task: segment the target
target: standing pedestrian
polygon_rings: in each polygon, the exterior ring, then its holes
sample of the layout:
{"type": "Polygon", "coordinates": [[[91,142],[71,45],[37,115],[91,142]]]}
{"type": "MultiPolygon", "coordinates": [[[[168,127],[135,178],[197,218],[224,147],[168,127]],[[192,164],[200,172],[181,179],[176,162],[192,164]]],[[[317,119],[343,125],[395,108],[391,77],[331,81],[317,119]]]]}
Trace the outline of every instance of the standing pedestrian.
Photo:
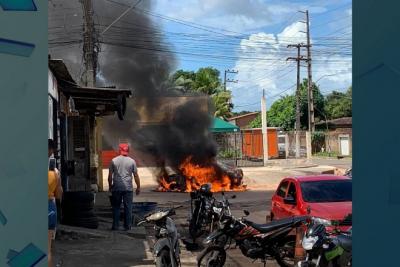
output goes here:
{"type": "Polygon", "coordinates": [[[61,181],[58,169],[56,167],[56,162],[54,157],[54,153],[56,150],[56,145],[52,139],[48,139],[48,157],[49,161],[48,174],[48,266],[51,267],[53,266],[52,259],[52,241],[54,240],[55,236],[57,220],[57,216],[56,199],[61,201],[62,193],[61,181]]]}
{"type": "Polygon", "coordinates": [[[136,190],[136,195],[140,195],[140,182],[136,163],[129,155],[129,144],[119,144],[119,156],[113,158],[110,164],[108,177],[109,189],[112,194],[111,198],[113,215],[113,221],[112,230],[119,230],[120,209],[121,203],[122,201],[124,208],[124,230],[131,230],[132,220],[133,185],[132,176],[133,176],[137,187],[136,190]]]}

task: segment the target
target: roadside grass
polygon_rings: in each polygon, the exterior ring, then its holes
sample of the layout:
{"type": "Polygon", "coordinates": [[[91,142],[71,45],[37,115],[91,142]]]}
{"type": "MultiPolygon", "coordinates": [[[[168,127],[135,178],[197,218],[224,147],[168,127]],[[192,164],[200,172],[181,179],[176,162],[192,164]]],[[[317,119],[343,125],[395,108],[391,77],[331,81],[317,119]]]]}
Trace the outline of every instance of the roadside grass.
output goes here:
{"type": "Polygon", "coordinates": [[[351,160],[352,156],[353,155],[345,156],[340,155],[336,152],[318,152],[314,154],[313,153],[313,157],[328,158],[350,158],[351,160]]]}

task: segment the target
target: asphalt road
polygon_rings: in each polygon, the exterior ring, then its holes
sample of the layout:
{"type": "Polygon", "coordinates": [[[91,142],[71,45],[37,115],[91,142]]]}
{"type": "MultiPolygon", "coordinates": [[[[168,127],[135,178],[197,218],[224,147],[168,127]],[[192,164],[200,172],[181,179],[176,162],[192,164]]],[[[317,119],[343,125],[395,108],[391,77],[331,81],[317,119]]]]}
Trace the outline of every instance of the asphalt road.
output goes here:
{"type": "MultiPolygon", "coordinates": [[[[188,231],[188,220],[190,209],[189,195],[185,193],[166,193],[153,192],[144,192],[141,196],[137,197],[137,201],[155,201],[159,203],[159,207],[168,207],[172,206],[183,205],[183,208],[177,210],[176,214],[173,218],[178,228],[182,241],[182,266],[196,266],[196,257],[202,248],[201,241],[201,237],[197,242],[200,247],[194,251],[192,248],[187,249],[185,245],[187,242],[192,243],[188,231]]],[[[245,192],[229,192],[225,194],[228,198],[236,194],[236,199],[230,199],[232,212],[234,216],[239,217],[243,215],[243,209],[250,211],[250,215],[248,219],[258,223],[266,223],[266,217],[269,213],[273,191],[247,191],[245,192]]],[[[264,266],[261,262],[253,262],[251,259],[244,257],[238,248],[228,250],[228,258],[225,266],[247,266],[250,264],[253,266],[264,266]]],[[[150,246],[154,243],[153,231],[152,227],[146,227],[147,236],[150,246]]],[[[274,261],[268,261],[266,266],[278,266],[274,261]]],[[[220,194],[216,192],[215,197],[220,198],[220,194]]]]}
{"type": "MultiPolygon", "coordinates": [[[[66,240],[56,240],[55,249],[56,262],[62,262],[61,266],[67,267],[82,266],[116,266],[120,267],[143,266],[154,266],[151,248],[154,241],[153,229],[150,225],[146,227],[146,239],[140,239],[131,237],[125,233],[116,233],[109,230],[111,226],[111,212],[107,192],[97,194],[96,199],[97,215],[101,217],[101,223],[99,229],[101,233],[108,236],[103,239],[78,239],[70,238],[66,240]]],[[[248,219],[258,223],[266,223],[266,217],[270,212],[272,194],[280,180],[284,177],[292,175],[300,175],[320,173],[321,169],[315,168],[302,168],[286,170],[274,170],[259,168],[253,168],[244,173],[247,177],[246,182],[252,190],[241,192],[230,192],[225,194],[229,197],[235,194],[236,198],[230,200],[233,215],[237,217],[242,216],[244,208],[251,213],[248,219]]],[[[188,193],[160,192],[154,192],[154,183],[149,176],[149,181],[143,185],[141,194],[134,197],[134,202],[141,202],[148,201],[157,202],[159,207],[166,207],[184,205],[173,218],[177,226],[182,239],[189,242],[188,225],[190,198],[188,193]]],[[[254,262],[242,255],[239,249],[230,249],[228,253],[228,258],[225,266],[261,266],[265,266],[259,262],[254,262]]],[[[182,266],[197,266],[196,257],[201,250],[188,250],[182,241],[182,266]]],[[[319,164],[347,168],[352,165],[350,160],[336,160],[314,159],[319,164]]],[[[278,266],[274,261],[268,261],[267,266],[273,267],[278,266]]],[[[219,198],[222,197],[218,192],[214,197],[219,198]]]]}
{"type": "Polygon", "coordinates": [[[347,168],[345,169],[351,168],[352,164],[352,159],[346,158],[341,159],[337,159],[327,158],[328,159],[321,158],[317,158],[312,160],[313,162],[314,163],[318,165],[326,165],[341,168],[347,168]]]}

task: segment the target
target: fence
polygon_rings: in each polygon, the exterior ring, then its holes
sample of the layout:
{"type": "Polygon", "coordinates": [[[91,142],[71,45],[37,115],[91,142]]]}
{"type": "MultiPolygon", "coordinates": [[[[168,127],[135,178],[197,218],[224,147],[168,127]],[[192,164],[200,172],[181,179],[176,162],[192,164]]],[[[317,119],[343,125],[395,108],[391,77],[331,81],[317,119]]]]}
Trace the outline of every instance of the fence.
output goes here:
{"type": "Polygon", "coordinates": [[[259,134],[247,135],[240,132],[234,133],[214,133],[214,138],[217,144],[218,153],[217,157],[219,161],[232,166],[263,166],[262,138],[259,134]],[[261,140],[261,146],[260,143],[260,138],[261,140]]]}
{"type": "MultiPolygon", "coordinates": [[[[283,132],[280,136],[284,135],[286,140],[285,143],[281,143],[279,144],[285,152],[286,158],[295,158],[296,156],[296,135],[295,131],[294,131],[283,132]]],[[[299,131],[300,149],[300,158],[306,158],[307,156],[307,148],[306,131],[299,131]]]]}

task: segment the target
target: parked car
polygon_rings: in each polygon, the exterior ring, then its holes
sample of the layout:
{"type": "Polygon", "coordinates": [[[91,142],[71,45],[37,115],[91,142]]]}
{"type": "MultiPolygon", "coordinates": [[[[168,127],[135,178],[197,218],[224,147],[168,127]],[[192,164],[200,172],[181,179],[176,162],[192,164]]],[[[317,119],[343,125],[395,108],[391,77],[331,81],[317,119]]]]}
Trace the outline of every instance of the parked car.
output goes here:
{"type": "Polygon", "coordinates": [[[351,168],[347,170],[345,174],[345,176],[347,176],[351,178],[352,178],[352,168],[351,168]]]}
{"type": "MultiPolygon", "coordinates": [[[[289,177],[282,180],[272,198],[271,219],[272,220],[295,216],[308,215],[317,217],[332,221],[340,221],[348,215],[352,213],[352,179],[346,176],[326,175],[317,175],[313,176],[289,177]]],[[[343,222],[340,228],[346,231],[351,225],[351,221],[349,222],[343,222]]]]}

